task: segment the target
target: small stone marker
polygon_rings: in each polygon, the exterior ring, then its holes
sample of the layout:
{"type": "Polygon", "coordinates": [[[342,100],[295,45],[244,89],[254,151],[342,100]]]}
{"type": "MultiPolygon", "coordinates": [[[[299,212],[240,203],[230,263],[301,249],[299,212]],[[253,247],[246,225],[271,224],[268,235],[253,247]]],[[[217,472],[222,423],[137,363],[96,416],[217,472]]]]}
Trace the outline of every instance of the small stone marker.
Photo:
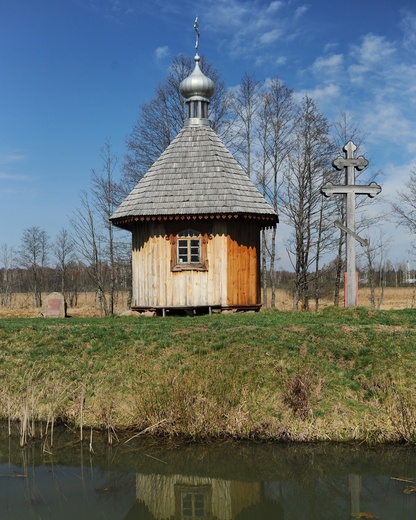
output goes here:
{"type": "Polygon", "coordinates": [[[61,318],[66,317],[66,309],[64,295],[58,292],[53,292],[46,297],[44,307],[44,317],[49,318],[61,318]]]}
{"type": "Polygon", "coordinates": [[[345,170],[345,177],[346,181],[345,185],[334,185],[328,181],[321,189],[321,193],[327,197],[340,194],[346,198],[346,225],[338,221],[334,224],[343,230],[347,235],[347,283],[345,303],[345,307],[353,307],[357,305],[356,270],[356,263],[355,240],[359,241],[362,245],[366,245],[366,241],[357,235],[355,231],[355,215],[356,195],[367,195],[372,198],[381,192],[381,186],[373,182],[368,185],[355,185],[355,170],[361,171],[368,165],[368,161],[363,156],[355,157],[356,145],[350,140],[344,147],[345,157],[339,157],[334,160],[332,164],[338,171],[345,170]]]}

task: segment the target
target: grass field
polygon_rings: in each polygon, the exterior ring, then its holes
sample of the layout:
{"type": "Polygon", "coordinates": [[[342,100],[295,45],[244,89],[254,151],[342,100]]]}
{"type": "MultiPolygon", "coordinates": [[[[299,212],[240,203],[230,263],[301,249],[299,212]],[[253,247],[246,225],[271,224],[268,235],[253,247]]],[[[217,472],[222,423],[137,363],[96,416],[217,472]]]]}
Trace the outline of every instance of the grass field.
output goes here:
{"type": "Polygon", "coordinates": [[[377,311],[362,307],[347,310],[328,307],[317,313],[296,313],[267,310],[257,313],[222,314],[189,318],[171,317],[165,319],[125,317],[105,318],[41,319],[13,318],[0,320],[0,418],[17,421],[28,435],[45,430],[45,425],[60,420],[77,430],[84,426],[107,429],[110,437],[115,431],[132,430],[170,438],[203,439],[244,439],[294,441],[351,441],[372,443],[393,442],[416,442],[416,314],[413,309],[377,311]]]}
{"type": "MultiPolygon", "coordinates": [[[[412,286],[405,287],[386,287],[380,305],[380,309],[385,310],[394,310],[416,308],[416,288],[412,286]]],[[[36,317],[41,315],[41,309],[32,307],[32,298],[30,294],[22,294],[18,293],[13,296],[12,304],[4,308],[0,306],[0,318],[13,317],[36,317]]],[[[77,307],[68,307],[68,315],[75,317],[97,317],[100,315],[94,293],[81,293],[78,299],[78,303],[77,307]]],[[[287,291],[279,289],[276,292],[276,309],[283,311],[292,311],[292,295],[287,291]]],[[[359,299],[359,306],[370,308],[370,290],[365,287],[359,289],[358,297],[359,299]]],[[[120,314],[127,309],[127,302],[128,296],[126,292],[117,294],[116,313],[120,314]]],[[[333,305],[333,299],[325,298],[321,300],[320,307],[322,309],[333,305]]],[[[380,296],[380,291],[376,290],[376,306],[377,300],[380,296]]],[[[343,301],[343,292],[341,292],[341,306],[343,301]]],[[[311,308],[314,308],[314,303],[311,299],[311,308]]],[[[268,302],[271,299],[269,294],[268,302]]]]}

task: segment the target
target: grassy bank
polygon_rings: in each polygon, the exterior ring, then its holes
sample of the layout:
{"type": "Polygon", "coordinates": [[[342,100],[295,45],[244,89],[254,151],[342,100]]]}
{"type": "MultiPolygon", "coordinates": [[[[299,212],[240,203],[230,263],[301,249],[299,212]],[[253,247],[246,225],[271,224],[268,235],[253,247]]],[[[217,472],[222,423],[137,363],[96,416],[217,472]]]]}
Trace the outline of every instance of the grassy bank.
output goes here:
{"type": "Polygon", "coordinates": [[[361,308],[346,310],[328,308],[319,313],[291,313],[267,310],[256,314],[217,315],[191,318],[136,318],[0,319],[0,417],[20,421],[28,432],[43,430],[54,421],[63,420],[75,428],[90,426],[108,429],[110,434],[126,429],[155,434],[196,439],[230,437],[234,438],[309,441],[320,440],[382,442],[416,442],[416,314],[414,310],[377,311],[361,308]]]}

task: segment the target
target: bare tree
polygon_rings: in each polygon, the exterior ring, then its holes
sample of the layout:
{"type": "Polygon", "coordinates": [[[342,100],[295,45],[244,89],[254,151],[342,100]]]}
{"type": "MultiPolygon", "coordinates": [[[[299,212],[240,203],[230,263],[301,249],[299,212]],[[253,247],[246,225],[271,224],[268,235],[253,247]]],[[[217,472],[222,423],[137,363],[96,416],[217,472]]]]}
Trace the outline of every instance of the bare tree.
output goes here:
{"type": "MultiPolygon", "coordinates": [[[[257,152],[256,173],[257,181],[261,188],[263,195],[267,198],[268,186],[268,172],[269,168],[268,157],[268,140],[270,120],[269,113],[269,104],[267,101],[267,96],[264,96],[264,100],[259,109],[259,113],[258,138],[260,151],[257,152]]],[[[261,258],[262,280],[263,305],[267,306],[268,302],[267,285],[267,273],[268,259],[270,251],[268,247],[268,235],[267,230],[263,228],[261,235],[261,258]]]]}
{"type": "Polygon", "coordinates": [[[97,295],[101,314],[109,315],[105,289],[106,283],[106,265],[103,257],[102,244],[102,236],[100,232],[97,216],[91,203],[87,191],[82,191],[80,197],[80,207],[75,210],[70,220],[74,233],[74,238],[77,250],[88,266],[90,276],[93,282],[97,295]]]}
{"type": "Polygon", "coordinates": [[[65,295],[67,288],[67,282],[68,268],[75,259],[75,243],[68,229],[62,228],[56,237],[53,247],[54,255],[57,261],[57,268],[60,274],[60,291],[65,295]]]}
{"type": "Polygon", "coordinates": [[[45,231],[37,226],[33,226],[24,230],[21,241],[21,245],[18,254],[19,264],[30,273],[30,279],[31,289],[33,296],[33,305],[36,307],[42,307],[42,294],[43,270],[47,264],[49,252],[49,237],[45,231]]]}
{"type": "Polygon", "coordinates": [[[390,240],[386,238],[381,229],[376,227],[378,233],[375,239],[370,236],[370,230],[374,237],[375,233],[375,229],[368,230],[366,237],[367,244],[364,249],[364,255],[366,263],[365,267],[367,274],[367,279],[370,289],[370,304],[372,308],[380,309],[384,296],[384,291],[386,284],[385,273],[386,275],[386,255],[389,249],[390,240]],[[378,291],[376,295],[376,289],[378,286],[378,291]]]}
{"type": "MultiPolygon", "coordinates": [[[[194,60],[181,55],[174,58],[167,78],[156,87],[155,97],[148,102],[141,105],[136,123],[127,138],[127,152],[123,166],[122,184],[124,195],[128,194],[154,162],[163,152],[182,128],[185,117],[185,101],[180,94],[180,82],[189,76],[195,65],[194,60]]],[[[202,71],[214,82],[215,92],[210,104],[210,117],[213,127],[219,135],[228,130],[226,94],[225,85],[217,70],[201,56],[200,66],[202,71]]]]}
{"type": "Polygon", "coordinates": [[[14,252],[13,248],[9,246],[4,242],[0,247],[0,261],[2,265],[2,276],[0,281],[1,295],[1,306],[5,307],[11,305],[13,287],[12,282],[12,272],[14,265],[14,252]]]}
{"type": "MultiPolygon", "coordinates": [[[[263,188],[264,193],[277,213],[279,209],[279,203],[281,199],[279,194],[284,175],[288,167],[288,159],[292,144],[293,129],[295,121],[295,116],[293,96],[293,91],[286,86],[278,77],[268,82],[267,89],[261,99],[261,103],[259,112],[261,115],[258,127],[258,137],[261,149],[258,164],[261,168],[257,174],[257,180],[263,188]]],[[[272,228],[270,235],[269,251],[270,259],[271,307],[275,306],[276,278],[275,273],[276,249],[276,228],[272,228]]],[[[263,249],[263,259],[265,256],[265,249],[263,249]]],[[[267,246],[263,240],[264,248],[267,246]]]]}
{"type": "Polygon", "coordinates": [[[91,275],[98,297],[101,312],[106,315],[114,314],[116,290],[116,280],[120,265],[125,263],[125,254],[126,244],[122,239],[116,240],[116,233],[122,234],[125,232],[116,230],[109,219],[122,198],[120,186],[116,181],[118,160],[112,151],[110,141],[106,140],[100,151],[101,168],[91,170],[91,186],[89,192],[85,191],[81,192],[81,206],[74,212],[71,222],[74,232],[74,238],[78,252],[89,267],[91,275]]]}
{"type": "Polygon", "coordinates": [[[324,180],[324,175],[328,170],[329,155],[328,150],[328,122],[318,110],[314,101],[308,96],[304,96],[300,105],[294,133],[294,140],[290,155],[290,164],[284,180],[285,187],[283,212],[288,222],[294,229],[294,238],[289,240],[289,248],[295,272],[295,280],[293,306],[295,311],[300,303],[303,310],[309,310],[310,284],[310,271],[312,265],[318,265],[323,246],[323,229],[324,221],[322,211],[322,197],[320,190],[324,180]]]}
{"type": "Polygon", "coordinates": [[[115,175],[117,164],[117,158],[113,153],[111,149],[111,144],[108,139],[103,146],[100,154],[102,165],[100,170],[93,169],[91,175],[91,180],[92,184],[91,191],[94,206],[97,213],[101,219],[101,224],[103,228],[103,243],[109,268],[109,297],[108,314],[114,314],[114,307],[116,276],[116,246],[114,234],[114,228],[110,220],[110,217],[119,203],[121,198],[121,192],[120,187],[115,179],[115,175]]]}
{"type": "Polygon", "coordinates": [[[256,117],[261,99],[262,84],[252,75],[245,73],[238,88],[230,93],[229,102],[229,106],[235,117],[233,126],[234,132],[233,139],[236,158],[240,161],[248,176],[251,178],[254,134],[256,123],[256,117]]]}
{"type": "Polygon", "coordinates": [[[404,189],[397,190],[399,202],[393,202],[391,205],[396,219],[399,224],[405,226],[409,231],[412,238],[411,246],[414,254],[416,251],[416,244],[415,240],[416,234],[416,196],[415,198],[416,190],[416,164],[411,171],[409,179],[405,184],[404,189]]]}

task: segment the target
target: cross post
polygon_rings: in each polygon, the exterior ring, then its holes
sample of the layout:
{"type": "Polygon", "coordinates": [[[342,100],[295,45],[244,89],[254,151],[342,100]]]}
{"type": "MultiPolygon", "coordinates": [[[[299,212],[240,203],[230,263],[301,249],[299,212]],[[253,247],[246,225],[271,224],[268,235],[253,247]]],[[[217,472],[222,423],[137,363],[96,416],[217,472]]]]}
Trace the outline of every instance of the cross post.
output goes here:
{"type": "Polygon", "coordinates": [[[328,197],[338,194],[344,195],[346,199],[346,226],[343,226],[338,220],[335,224],[346,232],[347,281],[347,287],[343,290],[346,291],[345,307],[355,307],[357,303],[356,268],[356,255],[355,240],[365,243],[355,232],[355,199],[356,195],[367,195],[373,198],[381,191],[381,187],[377,183],[373,182],[368,185],[355,185],[355,170],[363,170],[369,163],[363,156],[355,157],[354,153],[357,148],[354,142],[350,141],[342,148],[345,153],[345,157],[339,157],[334,160],[332,164],[336,169],[340,171],[344,169],[346,182],[345,185],[334,185],[328,181],[321,189],[321,193],[328,197]]]}

